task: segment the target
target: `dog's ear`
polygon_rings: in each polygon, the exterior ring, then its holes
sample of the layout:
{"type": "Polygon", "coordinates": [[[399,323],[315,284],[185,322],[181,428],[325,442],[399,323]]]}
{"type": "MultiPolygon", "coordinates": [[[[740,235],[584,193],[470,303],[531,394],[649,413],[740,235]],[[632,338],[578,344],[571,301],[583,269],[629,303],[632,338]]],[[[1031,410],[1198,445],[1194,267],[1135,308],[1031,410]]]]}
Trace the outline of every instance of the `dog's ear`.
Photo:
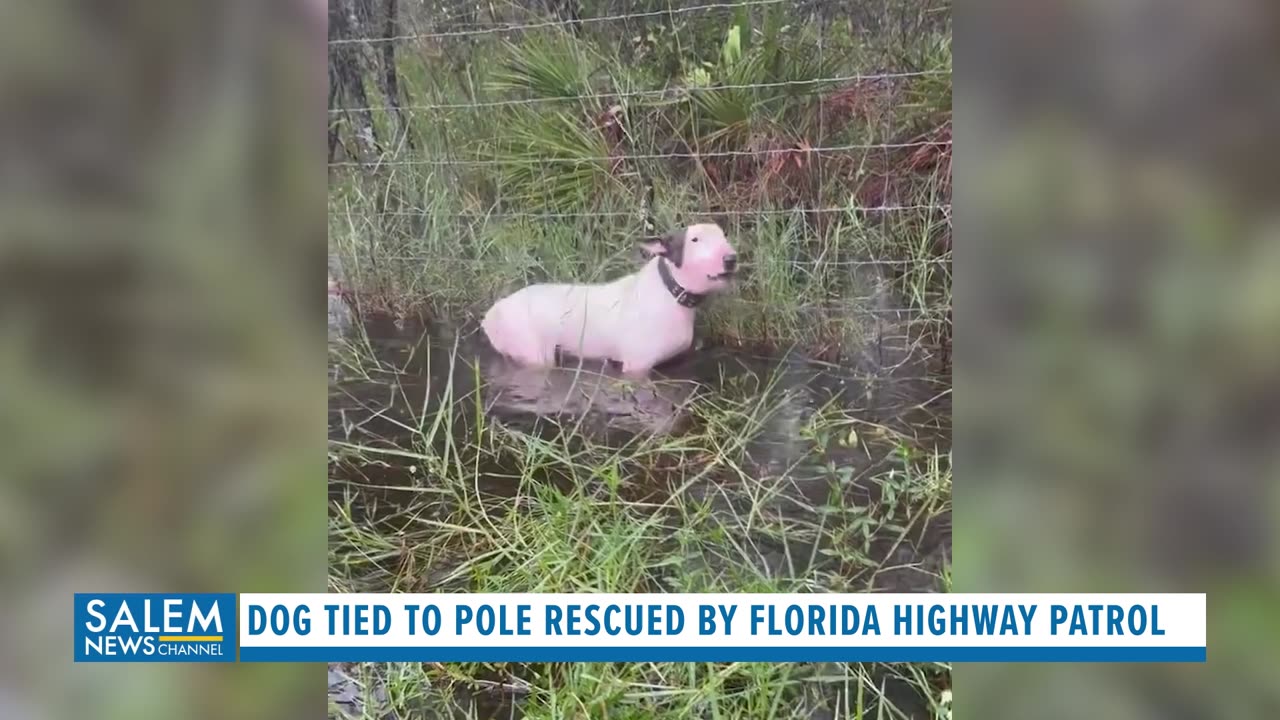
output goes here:
{"type": "Polygon", "coordinates": [[[663,255],[678,268],[682,264],[685,232],[683,228],[671,232],[664,236],[656,238],[651,237],[642,239],[641,244],[644,249],[655,255],[663,255]]]}
{"type": "Polygon", "coordinates": [[[667,252],[666,237],[645,237],[638,241],[641,247],[646,251],[654,255],[665,255],[667,252]]]}
{"type": "Polygon", "coordinates": [[[667,248],[666,255],[669,261],[677,267],[681,267],[683,259],[683,253],[686,234],[686,228],[681,228],[671,232],[665,237],[664,242],[667,248]]]}

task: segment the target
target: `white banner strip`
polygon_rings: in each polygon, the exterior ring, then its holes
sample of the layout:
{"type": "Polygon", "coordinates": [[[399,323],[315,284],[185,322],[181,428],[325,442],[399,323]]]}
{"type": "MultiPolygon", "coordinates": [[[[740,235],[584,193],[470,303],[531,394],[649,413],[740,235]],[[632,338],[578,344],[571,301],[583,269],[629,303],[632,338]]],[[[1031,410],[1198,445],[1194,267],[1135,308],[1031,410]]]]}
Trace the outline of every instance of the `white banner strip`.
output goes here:
{"type": "Polygon", "coordinates": [[[528,662],[593,661],[862,661],[1043,662],[1048,661],[1203,662],[1206,655],[1206,596],[1202,594],[387,594],[241,594],[239,604],[240,661],[409,661],[432,662],[493,661],[528,662]]]}

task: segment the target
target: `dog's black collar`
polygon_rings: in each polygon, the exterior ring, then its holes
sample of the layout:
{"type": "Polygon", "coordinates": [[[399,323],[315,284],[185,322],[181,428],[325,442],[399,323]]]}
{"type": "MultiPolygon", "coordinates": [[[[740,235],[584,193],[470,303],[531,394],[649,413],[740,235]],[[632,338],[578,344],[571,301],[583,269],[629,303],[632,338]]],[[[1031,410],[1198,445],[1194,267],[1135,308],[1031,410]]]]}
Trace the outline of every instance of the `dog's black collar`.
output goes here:
{"type": "Polygon", "coordinates": [[[678,283],[672,275],[667,260],[660,258],[658,264],[658,272],[665,286],[679,305],[689,308],[694,308],[704,300],[706,295],[689,292],[678,283]]]}

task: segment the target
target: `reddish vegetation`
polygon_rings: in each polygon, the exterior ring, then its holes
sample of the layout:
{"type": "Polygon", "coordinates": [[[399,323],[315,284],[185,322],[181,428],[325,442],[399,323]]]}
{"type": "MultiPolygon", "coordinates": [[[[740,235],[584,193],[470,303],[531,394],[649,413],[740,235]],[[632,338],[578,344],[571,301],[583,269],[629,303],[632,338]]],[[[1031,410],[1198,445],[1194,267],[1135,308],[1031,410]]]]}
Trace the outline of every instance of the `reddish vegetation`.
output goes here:
{"type": "MultiPolygon", "coordinates": [[[[815,154],[811,149],[816,142],[777,134],[755,134],[734,151],[738,154],[692,158],[691,162],[717,197],[721,208],[746,208],[763,204],[803,207],[823,204],[819,185],[831,187],[836,183],[853,188],[857,204],[865,208],[909,203],[922,182],[939,182],[937,203],[949,202],[951,179],[951,122],[949,114],[938,126],[917,136],[897,139],[891,142],[920,146],[864,153],[815,154]]],[[[901,91],[901,82],[884,77],[863,79],[846,84],[824,95],[813,110],[824,137],[833,137],[854,121],[874,127],[886,113],[892,113],[901,91]]],[[[610,172],[622,174],[628,150],[626,120],[622,106],[613,105],[595,114],[593,121],[609,148],[610,172]]]]}
{"type": "Polygon", "coordinates": [[[625,143],[626,131],[623,123],[624,117],[624,110],[622,106],[615,104],[595,116],[595,124],[605,139],[609,152],[611,173],[618,173],[622,168],[626,153],[625,143]]]}
{"type": "Polygon", "coordinates": [[[822,98],[820,103],[822,124],[826,132],[831,133],[838,132],[854,120],[870,122],[891,106],[895,95],[894,82],[888,78],[870,78],[856,81],[841,88],[822,98]]]}
{"type": "MultiPolygon", "coordinates": [[[[864,153],[856,152],[819,154],[812,152],[812,145],[821,144],[814,140],[762,135],[754,137],[742,148],[748,155],[704,159],[700,164],[707,179],[728,206],[749,207],[764,202],[806,207],[822,204],[819,184],[853,186],[856,199],[862,208],[909,203],[922,182],[939,182],[937,202],[946,203],[950,196],[951,154],[951,122],[949,114],[938,126],[918,136],[892,139],[891,143],[916,144],[920,146],[864,153]]],[[[883,77],[854,81],[824,96],[814,112],[818,114],[823,138],[836,136],[853,121],[875,127],[886,114],[892,112],[900,94],[900,83],[883,77]]]]}
{"type": "Polygon", "coordinates": [[[905,203],[910,195],[908,191],[912,184],[926,179],[937,182],[935,202],[942,204],[949,202],[951,191],[952,125],[949,117],[940,125],[924,133],[898,141],[903,144],[916,145],[868,157],[868,163],[861,169],[866,178],[859,184],[856,196],[860,205],[867,207],[905,203]]]}
{"type": "Polygon", "coordinates": [[[912,141],[931,143],[917,148],[910,156],[908,166],[912,172],[932,174],[940,181],[939,194],[949,201],[951,194],[952,148],[952,122],[949,116],[942,125],[912,141]]]}

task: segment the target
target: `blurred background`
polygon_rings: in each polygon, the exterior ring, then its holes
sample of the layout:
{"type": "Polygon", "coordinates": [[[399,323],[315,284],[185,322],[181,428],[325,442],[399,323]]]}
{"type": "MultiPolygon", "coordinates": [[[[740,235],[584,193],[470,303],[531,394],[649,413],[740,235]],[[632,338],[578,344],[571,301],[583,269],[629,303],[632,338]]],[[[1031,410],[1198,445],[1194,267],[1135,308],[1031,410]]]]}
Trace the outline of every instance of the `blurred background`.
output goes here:
{"type": "MultiPolygon", "coordinates": [[[[319,276],[324,262],[324,9],[317,3],[126,1],[91,4],[49,0],[0,9],[0,425],[0,717],[315,717],[326,711],[321,668],[70,665],[70,594],[77,590],[319,590],[325,583],[324,421],[319,276]]],[[[955,211],[961,327],[955,352],[960,485],[955,494],[955,589],[962,591],[1188,590],[1210,594],[1208,666],[961,666],[955,669],[957,717],[1272,718],[1279,712],[1280,476],[1276,403],[1280,400],[1280,225],[1277,220],[1278,9],[1263,0],[1091,2],[979,1],[960,8],[955,211]]]]}
{"type": "Polygon", "coordinates": [[[1208,666],[958,666],[954,672],[957,718],[1265,718],[1280,713],[1280,536],[1280,222],[1275,128],[1280,127],[1280,9],[1274,2],[1128,2],[977,2],[957,10],[955,213],[956,250],[955,585],[956,591],[1187,591],[1208,593],[1208,666]]]}
{"type": "Polygon", "coordinates": [[[320,717],[324,712],[323,669],[290,666],[74,665],[70,663],[72,593],[78,591],[323,591],[325,584],[324,306],[320,280],[325,264],[324,98],[325,8],[317,2],[198,2],[129,0],[87,3],[53,0],[0,6],[0,429],[0,717],[22,720],[43,718],[320,717]]]}

